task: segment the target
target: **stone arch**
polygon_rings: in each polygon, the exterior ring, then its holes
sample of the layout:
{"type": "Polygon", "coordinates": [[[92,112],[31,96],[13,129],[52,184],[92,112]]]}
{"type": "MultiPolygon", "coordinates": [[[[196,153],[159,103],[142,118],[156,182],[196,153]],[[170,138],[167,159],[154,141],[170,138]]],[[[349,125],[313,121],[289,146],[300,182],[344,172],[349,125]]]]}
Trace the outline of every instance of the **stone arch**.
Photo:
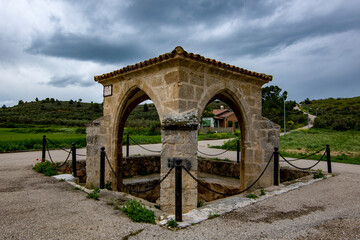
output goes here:
{"type": "MultiPolygon", "coordinates": [[[[113,143],[112,143],[114,147],[112,160],[114,169],[122,181],[122,169],[123,171],[122,163],[123,151],[122,153],[123,136],[125,124],[128,117],[135,107],[142,102],[146,100],[152,100],[157,110],[160,119],[161,114],[158,109],[162,107],[158,103],[156,97],[154,97],[155,101],[148,95],[155,96],[151,90],[150,95],[137,85],[133,85],[131,88],[130,86],[127,92],[126,92],[119,102],[113,125],[113,143]]],[[[117,179],[109,176],[112,180],[112,182],[116,183],[116,189],[121,190],[121,184],[117,182],[117,179]]]]}
{"type": "MultiPolygon", "coordinates": [[[[118,173],[122,163],[122,134],[126,119],[135,106],[147,99],[151,99],[155,104],[161,123],[162,144],[160,178],[166,174],[176,159],[180,158],[185,161],[189,171],[196,177],[197,173],[197,130],[202,111],[208,102],[217,98],[226,102],[236,113],[239,120],[243,136],[241,172],[242,172],[241,188],[248,186],[258,177],[272,153],[273,147],[279,145],[279,127],[273,125],[269,127],[268,121],[261,116],[261,87],[272,80],[272,76],[251,71],[201,56],[197,54],[189,53],[180,47],[176,47],[173,51],[145,61],[124,67],[118,70],[94,77],[96,81],[104,86],[104,111],[102,117],[88,124],[87,131],[87,184],[99,182],[99,167],[100,147],[104,145],[110,161],[118,173]]],[[[174,212],[174,174],[173,172],[160,184],[160,204],[165,211],[174,212]]],[[[183,175],[183,210],[187,211],[196,208],[198,191],[196,182],[188,175],[183,175]]],[[[258,183],[263,187],[271,185],[273,181],[273,172],[270,166],[258,183]]],[[[115,183],[115,178],[109,168],[105,168],[107,179],[115,183]]]]}
{"type": "Polygon", "coordinates": [[[249,142],[249,125],[250,120],[246,114],[245,115],[246,111],[247,105],[246,101],[239,96],[228,88],[224,88],[220,90],[216,89],[211,93],[206,96],[208,97],[201,100],[201,101],[199,118],[200,118],[202,113],[207,105],[217,99],[218,99],[226,103],[234,112],[238,120],[241,133],[240,152],[242,161],[240,161],[240,183],[242,188],[244,188],[245,181],[244,176],[245,171],[246,151],[246,146],[245,142],[249,142]]]}

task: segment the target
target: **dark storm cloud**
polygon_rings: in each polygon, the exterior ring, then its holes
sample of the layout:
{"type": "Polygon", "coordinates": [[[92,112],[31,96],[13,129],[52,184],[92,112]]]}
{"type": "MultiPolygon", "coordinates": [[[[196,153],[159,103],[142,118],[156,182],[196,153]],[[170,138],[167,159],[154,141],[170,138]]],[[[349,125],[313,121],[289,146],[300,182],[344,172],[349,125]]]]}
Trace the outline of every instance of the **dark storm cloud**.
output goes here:
{"type": "Polygon", "coordinates": [[[141,46],[137,45],[130,41],[125,43],[110,41],[89,35],[81,35],[69,34],[61,32],[55,32],[50,38],[45,40],[41,39],[35,39],[27,50],[28,53],[73,59],[79,60],[90,61],[105,63],[117,63],[125,61],[129,61],[138,59],[144,51],[141,46]]]}
{"type": "Polygon", "coordinates": [[[94,81],[90,80],[92,79],[86,80],[85,81],[84,77],[77,75],[69,75],[65,76],[53,76],[50,80],[50,81],[45,84],[50,85],[56,87],[65,87],[73,85],[76,86],[88,87],[94,85],[94,81]]]}

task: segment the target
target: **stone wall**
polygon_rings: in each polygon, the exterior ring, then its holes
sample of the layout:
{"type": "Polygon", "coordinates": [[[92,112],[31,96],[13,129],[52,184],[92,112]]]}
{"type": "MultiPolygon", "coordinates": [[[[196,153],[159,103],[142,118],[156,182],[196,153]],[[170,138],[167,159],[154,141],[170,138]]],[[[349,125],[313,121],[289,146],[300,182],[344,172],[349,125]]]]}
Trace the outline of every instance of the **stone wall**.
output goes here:
{"type": "MultiPolygon", "coordinates": [[[[86,175],[86,161],[84,160],[79,160],[76,162],[77,176],[79,179],[80,184],[81,183],[85,183],[86,181],[87,176],[86,175]]],[[[58,168],[58,171],[68,174],[72,174],[72,161],[67,161],[63,166],[58,168]]]]}
{"type": "Polygon", "coordinates": [[[123,176],[124,178],[141,175],[140,176],[151,174],[154,173],[160,173],[160,155],[155,155],[151,156],[136,156],[124,157],[123,160],[123,176]]]}

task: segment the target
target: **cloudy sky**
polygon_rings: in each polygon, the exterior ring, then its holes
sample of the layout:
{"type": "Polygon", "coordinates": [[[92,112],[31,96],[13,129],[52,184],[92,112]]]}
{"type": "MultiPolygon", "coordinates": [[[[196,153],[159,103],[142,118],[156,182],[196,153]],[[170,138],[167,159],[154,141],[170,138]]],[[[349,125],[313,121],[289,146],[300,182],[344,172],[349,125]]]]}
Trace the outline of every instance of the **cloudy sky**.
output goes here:
{"type": "Polygon", "coordinates": [[[93,76],[109,72],[171,51],[180,44],[185,50],[254,71],[273,75],[274,79],[271,83],[289,92],[289,99],[301,101],[306,98],[315,99],[333,97],[349,97],[360,96],[360,0],[222,0],[101,0],[0,0],[0,105],[14,106],[20,99],[27,101],[49,97],[65,100],[81,98],[85,101],[102,102],[102,86],[94,82],[93,76]]]}

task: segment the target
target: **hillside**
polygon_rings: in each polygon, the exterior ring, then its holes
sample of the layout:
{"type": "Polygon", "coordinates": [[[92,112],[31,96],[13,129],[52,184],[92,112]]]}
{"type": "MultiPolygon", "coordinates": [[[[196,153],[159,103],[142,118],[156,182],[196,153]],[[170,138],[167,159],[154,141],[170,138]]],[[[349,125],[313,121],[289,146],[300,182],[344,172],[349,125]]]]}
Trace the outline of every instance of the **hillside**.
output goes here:
{"type": "Polygon", "coordinates": [[[317,116],[314,125],[317,128],[324,128],[336,130],[360,130],[360,97],[356,97],[352,98],[340,98],[334,99],[334,98],[315,100],[311,100],[307,99],[301,103],[303,109],[317,116]]]}
{"type": "Polygon", "coordinates": [[[47,98],[47,99],[24,103],[20,100],[18,105],[11,107],[7,107],[3,106],[0,110],[0,126],[5,127],[11,127],[18,124],[54,125],[69,126],[76,126],[83,127],[86,123],[102,116],[102,105],[97,103],[83,103],[80,98],[79,101],[61,101],[47,98]]]}

